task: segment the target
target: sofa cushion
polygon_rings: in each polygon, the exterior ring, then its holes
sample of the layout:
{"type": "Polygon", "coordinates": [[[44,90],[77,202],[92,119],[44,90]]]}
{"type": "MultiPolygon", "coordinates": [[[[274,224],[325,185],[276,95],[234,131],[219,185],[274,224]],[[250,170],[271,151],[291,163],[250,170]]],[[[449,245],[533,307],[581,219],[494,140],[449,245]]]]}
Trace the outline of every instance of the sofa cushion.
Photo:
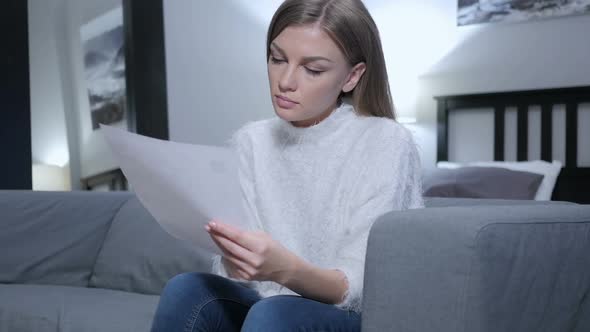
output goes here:
{"type": "Polygon", "coordinates": [[[159,294],[168,280],[177,274],[185,272],[210,272],[212,261],[211,254],[195,248],[173,237],[165,232],[139,201],[136,197],[132,197],[122,208],[113,222],[98,256],[90,282],[90,286],[150,294],[159,294]]]}
{"type": "Polygon", "coordinates": [[[0,283],[27,283],[87,286],[95,260],[114,216],[125,201],[132,196],[128,193],[50,192],[18,191],[0,191],[0,283]]]}
{"type": "Polygon", "coordinates": [[[17,332],[21,331],[50,332],[83,332],[87,331],[98,332],[103,331],[107,332],[149,331],[159,298],[158,296],[138,294],[109,290],[80,287],[12,284],[8,285],[0,284],[0,331],[6,331],[17,332]]]}

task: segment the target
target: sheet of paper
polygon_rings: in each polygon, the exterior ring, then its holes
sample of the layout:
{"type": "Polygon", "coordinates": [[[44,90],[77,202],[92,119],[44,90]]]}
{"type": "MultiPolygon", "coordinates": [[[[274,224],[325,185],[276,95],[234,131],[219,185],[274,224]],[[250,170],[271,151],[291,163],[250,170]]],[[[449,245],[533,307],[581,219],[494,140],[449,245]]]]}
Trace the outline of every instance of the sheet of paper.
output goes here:
{"type": "Polygon", "coordinates": [[[204,229],[204,225],[211,219],[217,219],[244,229],[248,229],[248,221],[239,183],[237,157],[230,148],[179,143],[155,139],[135,134],[109,126],[101,125],[101,130],[105,137],[138,199],[166,231],[175,237],[207,250],[217,253],[222,253],[204,229]]]}

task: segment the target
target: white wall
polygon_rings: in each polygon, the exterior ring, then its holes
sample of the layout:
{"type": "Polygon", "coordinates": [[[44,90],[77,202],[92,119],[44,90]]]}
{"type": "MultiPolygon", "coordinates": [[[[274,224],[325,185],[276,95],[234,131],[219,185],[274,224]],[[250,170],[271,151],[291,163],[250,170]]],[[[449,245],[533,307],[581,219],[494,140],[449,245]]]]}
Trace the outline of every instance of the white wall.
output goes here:
{"type": "Polygon", "coordinates": [[[246,122],[271,116],[273,113],[266,73],[265,42],[266,27],[254,17],[250,16],[237,4],[229,0],[206,0],[200,1],[186,0],[164,1],[166,55],[170,140],[206,144],[223,145],[233,131],[246,122]]]}
{"type": "Polygon", "coordinates": [[[33,134],[31,138],[33,163],[38,163],[59,166],[63,166],[69,163],[69,156],[62,90],[60,82],[61,74],[59,70],[57,42],[55,37],[56,29],[58,1],[29,0],[29,43],[30,66],[31,120],[31,130],[33,134]]]}

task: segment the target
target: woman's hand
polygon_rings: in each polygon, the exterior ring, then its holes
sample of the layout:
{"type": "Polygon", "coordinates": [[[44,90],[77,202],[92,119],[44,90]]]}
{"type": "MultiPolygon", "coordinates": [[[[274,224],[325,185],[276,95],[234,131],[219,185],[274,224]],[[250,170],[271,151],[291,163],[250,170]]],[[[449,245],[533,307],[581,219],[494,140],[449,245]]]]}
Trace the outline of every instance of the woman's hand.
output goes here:
{"type": "Polygon", "coordinates": [[[205,228],[209,233],[211,237],[224,254],[225,265],[231,277],[240,279],[264,281],[268,280],[276,282],[283,285],[287,283],[298,267],[303,262],[300,258],[273,239],[267,233],[260,231],[243,231],[231,225],[225,224],[216,220],[208,223],[205,228]]]}

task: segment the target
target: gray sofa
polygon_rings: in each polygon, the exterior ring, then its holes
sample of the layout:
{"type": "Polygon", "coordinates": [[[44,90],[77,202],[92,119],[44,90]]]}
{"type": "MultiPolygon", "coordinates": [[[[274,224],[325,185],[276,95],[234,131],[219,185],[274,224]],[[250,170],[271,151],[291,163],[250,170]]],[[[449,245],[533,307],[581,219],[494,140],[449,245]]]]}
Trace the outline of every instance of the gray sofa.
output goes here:
{"type": "MultiPolygon", "coordinates": [[[[427,209],[388,213],[376,222],[371,232],[367,254],[363,316],[363,331],[590,331],[590,306],[588,296],[590,277],[590,207],[570,204],[491,200],[428,199],[427,209]]],[[[184,271],[209,271],[211,257],[176,240],[162,230],[131,193],[0,191],[0,331],[148,331],[158,300],[158,295],[169,278],[184,271]]]]}
{"type": "Polygon", "coordinates": [[[0,191],[0,332],[29,331],[33,332],[58,331],[78,332],[91,331],[149,331],[160,293],[167,280],[183,271],[209,271],[211,263],[209,256],[184,245],[164,232],[131,193],[0,191]]]}

